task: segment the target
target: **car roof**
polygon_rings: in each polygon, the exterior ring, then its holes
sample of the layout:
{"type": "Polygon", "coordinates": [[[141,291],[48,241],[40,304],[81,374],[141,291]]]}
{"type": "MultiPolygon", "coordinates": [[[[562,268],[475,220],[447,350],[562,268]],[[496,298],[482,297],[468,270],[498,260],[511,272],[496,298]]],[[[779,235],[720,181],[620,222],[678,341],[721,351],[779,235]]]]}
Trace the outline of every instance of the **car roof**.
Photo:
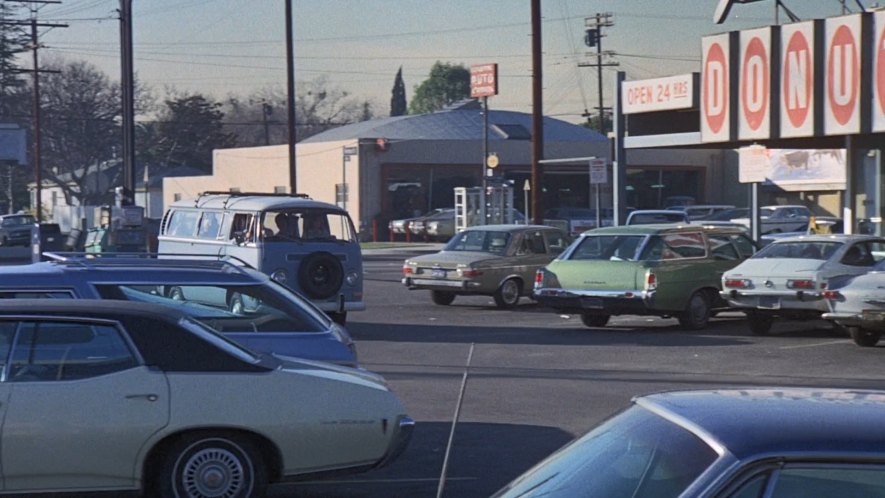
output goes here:
{"type": "Polygon", "coordinates": [[[666,232],[679,232],[698,231],[722,233],[744,234],[746,229],[736,226],[728,226],[706,225],[699,223],[662,223],[660,224],[648,224],[624,225],[613,227],[603,227],[590,230],[584,233],[584,235],[625,235],[629,234],[638,235],[645,235],[656,234],[666,232]]]}
{"type": "Polygon", "coordinates": [[[173,282],[178,284],[221,283],[232,285],[252,285],[266,282],[270,278],[265,274],[251,268],[237,265],[227,261],[187,259],[160,259],[131,257],[93,258],[74,257],[60,260],[47,261],[25,265],[0,266],[0,277],[6,281],[0,287],[7,285],[23,286],[50,285],[58,286],[80,276],[92,282],[151,283],[161,284],[173,282]],[[15,282],[8,280],[14,276],[22,277],[21,281],[15,282]]]}
{"type": "Polygon", "coordinates": [[[49,314],[53,315],[68,314],[75,316],[98,317],[116,317],[122,314],[133,316],[160,318],[169,321],[175,321],[180,318],[189,316],[180,310],[157,304],[145,302],[83,299],[0,299],[0,316],[21,315],[36,315],[49,314]]]}
{"type": "Polygon", "coordinates": [[[834,234],[803,234],[779,238],[772,241],[772,243],[778,243],[802,241],[813,242],[824,242],[828,241],[849,242],[859,240],[880,240],[885,241],[883,238],[878,236],[865,234],[847,234],[838,233],[834,234]]]}
{"type": "Polygon", "coordinates": [[[775,387],[767,388],[729,389],[659,393],[636,398],[635,402],[687,428],[709,442],[722,446],[739,459],[768,454],[783,455],[793,453],[816,454],[840,452],[885,454],[885,391],[775,387]]]}

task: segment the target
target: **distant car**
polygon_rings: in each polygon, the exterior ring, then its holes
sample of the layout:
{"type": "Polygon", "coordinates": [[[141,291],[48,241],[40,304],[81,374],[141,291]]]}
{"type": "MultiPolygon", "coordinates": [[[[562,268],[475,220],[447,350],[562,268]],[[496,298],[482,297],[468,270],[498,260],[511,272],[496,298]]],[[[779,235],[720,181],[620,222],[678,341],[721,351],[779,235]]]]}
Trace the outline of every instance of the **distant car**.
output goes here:
{"type": "Polygon", "coordinates": [[[259,355],[238,346],[182,312],[155,304],[114,301],[41,299],[37,300],[0,300],[0,337],[4,346],[3,394],[3,493],[109,493],[138,492],[142,496],[162,498],[228,497],[253,498],[264,497],[266,485],[299,476],[361,471],[388,464],[407,446],[414,423],[381,376],[362,370],[280,356],[259,355]]]}
{"type": "Polygon", "coordinates": [[[95,299],[112,299],[158,303],[177,308],[200,320],[241,344],[258,351],[332,362],[355,367],[358,362],[356,347],[348,332],[305,298],[261,272],[231,262],[187,259],[167,259],[114,255],[107,257],[83,257],[79,255],[50,255],[54,260],[28,265],[0,266],[0,300],[18,298],[95,299]]]}
{"type": "Polygon", "coordinates": [[[690,223],[689,217],[685,211],[667,210],[635,210],[629,213],[626,219],[625,225],[652,224],[686,223],[690,223]]]}
{"type": "Polygon", "coordinates": [[[492,498],[677,498],[714,498],[885,497],[885,391],[796,388],[755,388],[672,392],[635,397],[632,406],[556,452],[505,486],[492,498]]]}
{"type": "Polygon", "coordinates": [[[707,219],[720,212],[736,208],[732,205],[685,205],[683,206],[672,206],[668,208],[668,210],[681,211],[685,212],[688,217],[691,221],[707,219]]]}
{"type": "MultiPolygon", "coordinates": [[[[760,234],[776,233],[783,232],[792,232],[803,229],[802,227],[807,225],[812,215],[811,211],[805,206],[799,205],[769,205],[760,208],[760,234]]],[[[732,222],[740,223],[750,228],[750,220],[749,214],[745,217],[731,219],[732,222]]]]}
{"type": "Polygon", "coordinates": [[[18,245],[27,246],[31,244],[31,232],[36,223],[35,217],[29,214],[12,214],[10,215],[0,215],[0,246],[14,246],[18,245]]]}
{"type": "Polygon", "coordinates": [[[807,223],[800,227],[797,231],[789,232],[772,232],[761,236],[759,241],[761,245],[766,245],[776,240],[803,235],[844,233],[844,225],[842,220],[838,218],[825,216],[812,216],[807,223]]]}
{"type": "Polygon", "coordinates": [[[841,280],[867,272],[879,261],[885,259],[885,239],[866,235],[833,234],[829,235],[810,235],[786,238],[774,241],[763,248],[752,257],[724,274],[722,278],[722,297],[732,307],[746,312],[750,329],[754,334],[763,335],[769,332],[775,318],[817,319],[830,310],[828,301],[824,297],[825,291],[841,280]]]}
{"type": "Polygon", "coordinates": [[[828,300],[831,311],[825,312],[821,318],[832,321],[845,328],[855,343],[860,346],[871,347],[876,345],[885,331],[885,260],[878,263],[867,273],[846,279],[829,286],[823,293],[824,297],[828,300]]]}
{"type": "MultiPolygon", "coordinates": [[[[455,233],[455,213],[453,211],[442,215],[428,218],[425,223],[427,236],[439,241],[448,241],[455,233]]],[[[525,216],[519,211],[513,208],[512,213],[514,224],[525,224],[525,216]]]]}
{"type": "Polygon", "coordinates": [[[688,225],[639,225],[601,228],[586,232],[558,257],[537,273],[533,295],[538,302],[558,312],[578,313],[587,327],[603,327],[612,315],[629,315],[676,316],[683,327],[690,329],[704,329],[713,312],[727,307],[719,295],[722,274],[753,254],[755,245],[740,228],[688,225]]]}
{"type": "Polygon", "coordinates": [[[420,237],[429,236],[428,227],[430,222],[444,220],[452,220],[453,226],[455,213],[454,208],[446,208],[444,209],[440,209],[421,217],[411,221],[408,228],[412,235],[416,237],[420,237]]]}
{"type": "Polygon", "coordinates": [[[403,266],[403,284],[410,289],[430,290],[432,302],[439,305],[450,305],[457,295],[492,295],[498,307],[507,308],[515,306],[522,295],[530,295],[535,271],[548,263],[568,245],[569,236],[560,229],[539,225],[489,225],[471,227],[455,235],[440,252],[406,259],[403,266]]]}
{"type": "Polygon", "coordinates": [[[421,215],[407,218],[393,220],[389,222],[388,227],[391,232],[395,234],[406,234],[409,230],[409,225],[414,221],[443,211],[443,209],[435,209],[421,215]]]}

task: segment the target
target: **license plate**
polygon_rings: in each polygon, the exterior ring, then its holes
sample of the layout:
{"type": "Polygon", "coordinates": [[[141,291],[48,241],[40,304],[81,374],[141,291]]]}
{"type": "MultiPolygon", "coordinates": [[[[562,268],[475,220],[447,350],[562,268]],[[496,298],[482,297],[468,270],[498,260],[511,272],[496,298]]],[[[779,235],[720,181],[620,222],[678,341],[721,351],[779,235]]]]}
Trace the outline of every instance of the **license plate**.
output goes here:
{"type": "Polygon", "coordinates": [[[885,321],[885,311],[879,310],[862,310],[862,316],[863,320],[868,321],[885,321]]]}
{"type": "Polygon", "coordinates": [[[431,276],[432,278],[445,279],[447,275],[447,274],[446,270],[440,269],[433,269],[431,272],[431,276]]]}
{"type": "Polygon", "coordinates": [[[759,296],[759,302],[758,306],[761,308],[776,309],[780,309],[780,298],[773,296],[759,296]]]}
{"type": "Polygon", "coordinates": [[[602,299],[598,298],[589,298],[585,297],[580,299],[580,303],[582,308],[587,309],[603,309],[603,304],[602,299]]]}

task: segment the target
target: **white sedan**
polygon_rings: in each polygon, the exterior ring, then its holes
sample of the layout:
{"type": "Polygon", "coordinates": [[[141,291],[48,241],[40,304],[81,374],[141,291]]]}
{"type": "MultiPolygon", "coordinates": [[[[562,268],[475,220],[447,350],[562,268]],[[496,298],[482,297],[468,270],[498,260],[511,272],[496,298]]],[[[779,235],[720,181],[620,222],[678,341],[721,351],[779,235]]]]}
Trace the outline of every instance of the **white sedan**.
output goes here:
{"type": "Polygon", "coordinates": [[[824,295],[832,283],[865,273],[885,257],[885,239],[873,236],[833,234],[799,236],[776,240],[723,275],[721,296],[733,307],[746,312],[750,329],[755,334],[763,335],[769,332],[775,317],[806,319],[820,318],[823,313],[830,311],[829,302],[824,295]]]}
{"type": "Polygon", "coordinates": [[[269,483],[304,474],[365,470],[386,464],[404,449],[414,424],[380,375],[324,363],[253,354],[177,310],[157,305],[113,300],[40,300],[5,300],[0,305],[0,339],[5,361],[0,382],[0,440],[2,444],[2,493],[115,492],[134,491],[154,498],[261,497],[269,483]]]}
{"type": "MultiPolygon", "coordinates": [[[[792,232],[800,230],[807,226],[812,214],[807,207],[800,205],[772,205],[760,207],[760,234],[792,232]]],[[[736,218],[729,221],[750,227],[750,218],[736,218]]]]}
{"type": "Polygon", "coordinates": [[[869,272],[844,281],[843,283],[834,285],[825,293],[825,297],[829,300],[832,311],[823,314],[822,318],[833,321],[848,330],[853,340],[858,346],[871,347],[876,345],[885,331],[885,262],[880,262],[869,272]]]}

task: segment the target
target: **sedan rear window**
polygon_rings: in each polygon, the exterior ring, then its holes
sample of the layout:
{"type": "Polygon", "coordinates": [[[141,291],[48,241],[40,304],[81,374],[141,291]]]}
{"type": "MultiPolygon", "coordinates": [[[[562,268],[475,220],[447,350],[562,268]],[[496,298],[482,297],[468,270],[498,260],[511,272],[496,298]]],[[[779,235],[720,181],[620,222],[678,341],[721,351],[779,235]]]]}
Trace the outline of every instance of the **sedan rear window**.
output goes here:
{"type": "Polygon", "coordinates": [[[805,241],[800,241],[773,243],[765,247],[753,256],[753,258],[778,258],[809,259],[828,260],[843,244],[839,242],[821,241],[805,241]]]}
{"type": "Polygon", "coordinates": [[[444,251],[468,251],[487,252],[495,254],[503,254],[506,252],[511,236],[510,232],[476,230],[466,230],[455,235],[446,245],[444,251]]]}

